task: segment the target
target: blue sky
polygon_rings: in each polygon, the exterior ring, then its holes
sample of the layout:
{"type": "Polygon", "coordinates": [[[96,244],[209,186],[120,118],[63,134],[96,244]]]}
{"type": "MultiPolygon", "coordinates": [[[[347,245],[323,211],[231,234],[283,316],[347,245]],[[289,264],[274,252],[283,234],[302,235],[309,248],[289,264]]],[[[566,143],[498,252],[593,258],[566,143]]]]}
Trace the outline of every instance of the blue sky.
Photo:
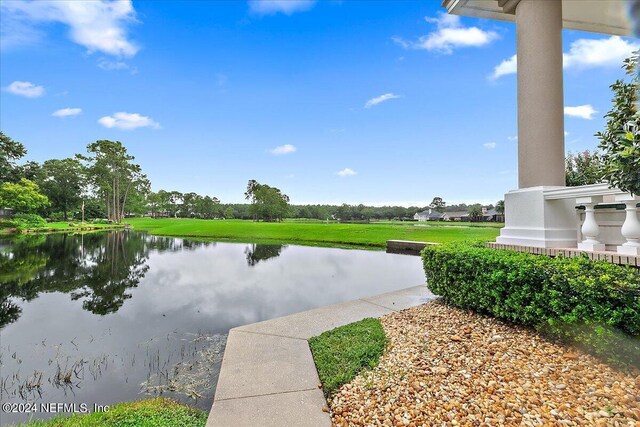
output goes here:
{"type": "MultiPolygon", "coordinates": [[[[222,202],[241,202],[247,180],[254,179],[281,188],[296,203],[350,203],[426,205],[437,195],[449,202],[495,202],[517,185],[515,41],[515,26],[510,23],[446,16],[438,1],[280,1],[44,2],[5,1],[1,4],[2,36],[0,63],[0,125],[3,132],[27,145],[29,161],[68,157],[83,151],[87,144],[99,139],[121,140],[147,173],[154,189],[193,191],[219,197],[222,202]]],[[[574,31],[564,31],[565,72],[566,148],[573,151],[596,148],[594,133],[603,127],[603,114],[610,109],[610,83],[622,76],[621,59],[639,46],[638,40],[574,31]]]]}

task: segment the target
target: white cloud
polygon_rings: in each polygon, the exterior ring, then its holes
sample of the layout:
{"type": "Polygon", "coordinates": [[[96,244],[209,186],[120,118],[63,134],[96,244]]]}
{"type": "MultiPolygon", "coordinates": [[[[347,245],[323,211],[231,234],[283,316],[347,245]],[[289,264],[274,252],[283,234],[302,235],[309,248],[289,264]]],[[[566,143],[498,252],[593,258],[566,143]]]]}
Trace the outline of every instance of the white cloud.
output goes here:
{"type": "MultiPolygon", "coordinates": [[[[24,38],[32,41],[34,34],[38,34],[34,27],[41,24],[56,22],[69,26],[69,36],[74,42],[87,48],[89,52],[99,51],[110,55],[131,57],[136,54],[139,48],[132,42],[128,40],[127,31],[127,25],[135,21],[135,12],[131,0],[113,1],[104,0],[88,1],[9,1],[1,2],[0,6],[5,22],[11,22],[14,30],[22,31],[26,34],[24,38]]],[[[7,34],[3,32],[2,39],[9,38],[12,44],[16,44],[15,40],[19,41],[21,36],[14,34],[7,34]]]]}
{"type": "Polygon", "coordinates": [[[516,141],[518,140],[518,136],[516,135],[514,136],[507,136],[507,140],[512,141],[516,141]]]}
{"type": "Polygon", "coordinates": [[[426,22],[435,24],[439,28],[453,28],[460,27],[460,18],[459,16],[442,12],[438,12],[437,17],[425,17],[424,19],[426,22]]]}
{"type": "Polygon", "coordinates": [[[365,103],[364,108],[370,108],[374,106],[389,100],[394,99],[400,98],[400,96],[392,93],[387,93],[380,96],[370,99],[365,103]]]}
{"type": "Polygon", "coordinates": [[[141,115],[137,113],[117,112],[110,116],[105,116],[99,119],[98,122],[105,127],[110,128],[115,128],[125,130],[130,130],[143,127],[150,127],[155,129],[159,129],[160,125],[149,117],[141,115]]]}
{"type": "Polygon", "coordinates": [[[357,172],[349,168],[346,168],[342,170],[335,173],[335,174],[341,177],[353,176],[357,175],[357,172]]]}
{"type": "Polygon", "coordinates": [[[640,43],[636,42],[627,41],[618,36],[612,36],[605,39],[580,39],[573,42],[570,47],[569,52],[563,54],[563,64],[565,68],[570,67],[580,67],[584,68],[593,67],[620,67],[624,59],[630,56],[635,51],[640,49],[640,43]]]}
{"type": "Polygon", "coordinates": [[[403,39],[402,37],[398,36],[394,36],[390,38],[392,39],[391,40],[400,46],[405,49],[409,49],[409,48],[413,47],[413,44],[410,42],[403,39]]]}
{"type": "Polygon", "coordinates": [[[295,146],[290,144],[286,144],[277,147],[270,151],[274,155],[283,155],[292,153],[296,151],[297,150],[295,146]]]}
{"type": "Polygon", "coordinates": [[[0,2],[0,47],[3,51],[15,47],[34,45],[38,43],[43,37],[43,32],[26,23],[9,13],[5,13],[5,9],[9,2],[0,2]]]}
{"type": "Polygon", "coordinates": [[[470,47],[478,47],[486,45],[498,38],[497,32],[483,30],[477,27],[464,27],[460,22],[460,17],[444,13],[439,13],[436,18],[426,17],[425,20],[430,23],[436,24],[437,30],[421,37],[416,41],[407,41],[397,36],[393,37],[392,40],[404,48],[422,49],[450,54],[457,48],[470,47]]]}
{"type": "MultiPolygon", "coordinates": [[[[563,68],[570,68],[618,67],[622,65],[624,59],[630,56],[635,51],[640,50],[640,43],[628,41],[618,36],[613,36],[603,39],[578,39],[571,43],[569,51],[563,54],[563,68]]],[[[490,77],[494,79],[510,74],[515,74],[517,70],[517,65],[516,54],[511,57],[503,61],[496,67],[490,77]]]]}
{"type": "Polygon", "coordinates": [[[134,75],[138,73],[137,67],[133,66],[133,67],[123,61],[118,60],[114,61],[109,60],[105,58],[100,58],[97,62],[98,67],[104,70],[111,71],[116,71],[129,70],[130,74],[134,75]]]}
{"type": "Polygon", "coordinates": [[[502,61],[500,64],[495,67],[493,72],[490,77],[494,80],[499,78],[505,75],[517,73],[517,55],[513,55],[513,56],[507,59],[502,61]]]}
{"type": "Polygon", "coordinates": [[[56,111],[52,113],[52,116],[57,117],[61,117],[61,118],[74,116],[78,115],[82,112],[82,108],[64,108],[56,111]]]}
{"type": "Polygon", "coordinates": [[[486,142],[488,143],[484,143],[483,146],[486,149],[491,150],[496,148],[497,144],[496,142],[486,142]]]}
{"type": "Polygon", "coordinates": [[[44,87],[30,82],[24,81],[15,81],[5,88],[5,90],[13,94],[30,98],[34,98],[39,97],[43,95],[45,91],[44,87]]]}
{"type": "Polygon", "coordinates": [[[564,108],[564,114],[568,116],[580,118],[588,120],[593,120],[593,115],[598,112],[589,104],[585,104],[587,105],[573,106],[574,107],[566,106],[564,108]]]}
{"type": "Polygon", "coordinates": [[[297,12],[306,11],[312,8],[316,2],[316,0],[250,0],[249,5],[250,11],[256,14],[263,15],[271,15],[279,13],[282,13],[286,15],[291,15],[297,12]]]}
{"type": "Polygon", "coordinates": [[[129,69],[129,65],[122,61],[111,61],[104,58],[101,58],[97,63],[99,68],[106,70],[124,70],[129,69]]]}

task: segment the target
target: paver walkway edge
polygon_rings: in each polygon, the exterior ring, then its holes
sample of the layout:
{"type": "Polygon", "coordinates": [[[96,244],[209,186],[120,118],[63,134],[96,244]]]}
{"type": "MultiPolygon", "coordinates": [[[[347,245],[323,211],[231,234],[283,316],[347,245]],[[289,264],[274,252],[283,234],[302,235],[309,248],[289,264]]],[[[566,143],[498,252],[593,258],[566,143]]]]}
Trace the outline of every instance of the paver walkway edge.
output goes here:
{"type": "Polygon", "coordinates": [[[206,427],[317,427],[332,426],[329,414],[321,411],[326,402],[322,391],[318,386],[320,382],[307,340],[327,330],[369,317],[379,317],[385,314],[419,305],[435,298],[424,285],[319,308],[265,321],[234,328],[230,330],[218,380],[214,401],[206,427]]]}

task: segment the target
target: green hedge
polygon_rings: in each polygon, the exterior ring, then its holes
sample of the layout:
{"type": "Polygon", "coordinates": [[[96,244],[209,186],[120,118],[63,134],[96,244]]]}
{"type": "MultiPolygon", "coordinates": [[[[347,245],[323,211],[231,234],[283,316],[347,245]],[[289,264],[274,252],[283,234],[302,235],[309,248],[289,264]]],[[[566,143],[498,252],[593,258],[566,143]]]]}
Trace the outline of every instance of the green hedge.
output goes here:
{"type": "Polygon", "coordinates": [[[23,230],[28,229],[45,227],[47,224],[45,220],[40,216],[36,214],[18,213],[11,218],[10,222],[13,227],[19,230],[23,230]]]}
{"type": "Polygon", "coordinates": [[[481,244],[463,244],[428,245],[422,254],[429,289],[448,303],[461,308],[471,309],[522,325],[531,326],[554,337],[573,342],[610,361],[640,366],[640,269],[615,265],[604,261],[592,261],[585,257],[569,258],[538,255],[486,248],[481,244]]]}

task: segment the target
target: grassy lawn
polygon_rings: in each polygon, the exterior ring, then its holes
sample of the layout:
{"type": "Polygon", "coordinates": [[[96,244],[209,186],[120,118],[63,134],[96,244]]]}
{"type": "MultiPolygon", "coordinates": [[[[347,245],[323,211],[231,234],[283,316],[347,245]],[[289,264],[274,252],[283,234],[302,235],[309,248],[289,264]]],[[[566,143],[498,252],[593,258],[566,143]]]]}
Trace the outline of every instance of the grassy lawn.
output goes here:
{"type": "Polygon", "coordinates": [[[270,223],[239,220],[162,219],[144,218],[131,218],[126,220],[137,230],[149,232],[156,235],[183,237],[202,237],[250,242],[255,241],[271,241],[327,245],[349,245],[379,247],[385,247],[387,240],[399,240],[422,241],[442,243],[463,240],[480,240],[487,241],[494,240],[499,233],[497,226],[481,227],[477,226],[466,227],[462,224],[454,223],[427,225],[410,222],[385,222],[366,224],[344,224],[336,223],[287,221],[280,223],[270,223]]]}
{"type": "Polygon", "coordinates": [[[155,398],[138,401],[121,403],[113,406],[108,412],[98,412],[69,416],[62,416],[44,421],[33,421],[21,425],[31,427],[154,427],[200,427],[205,426],[208,414],[200,410],[194,409],[166,398],[155,398]]]}
{"type": "MultiPolygon", "coordinates": [[[[440,222],[436,221],[423,222],[413,221],[387,220],[371,220],[370,224],[383,225],[411,225],[440,227],[447,226],[469,227],[492,228],[500,228],[504,227],[504,223],[494,222],[448,222],[444,221],[440,222]]],[[[326,223],[326,220],[295,218],[288,218],[284,221],[288,223],[326,223]]],[[[339,223],[338,221],[330,220],[329,223],[339,223]]]]}
{"type": "Polygon", "coordinates": [[[379,319],[368,318],[323,333],[310,339],[309,343],[318,372],[325,394],[329,396],[342,385],[351,381],[363,369],[372,368],[376,365],[386,346],[386,336],[379,319]]]}

